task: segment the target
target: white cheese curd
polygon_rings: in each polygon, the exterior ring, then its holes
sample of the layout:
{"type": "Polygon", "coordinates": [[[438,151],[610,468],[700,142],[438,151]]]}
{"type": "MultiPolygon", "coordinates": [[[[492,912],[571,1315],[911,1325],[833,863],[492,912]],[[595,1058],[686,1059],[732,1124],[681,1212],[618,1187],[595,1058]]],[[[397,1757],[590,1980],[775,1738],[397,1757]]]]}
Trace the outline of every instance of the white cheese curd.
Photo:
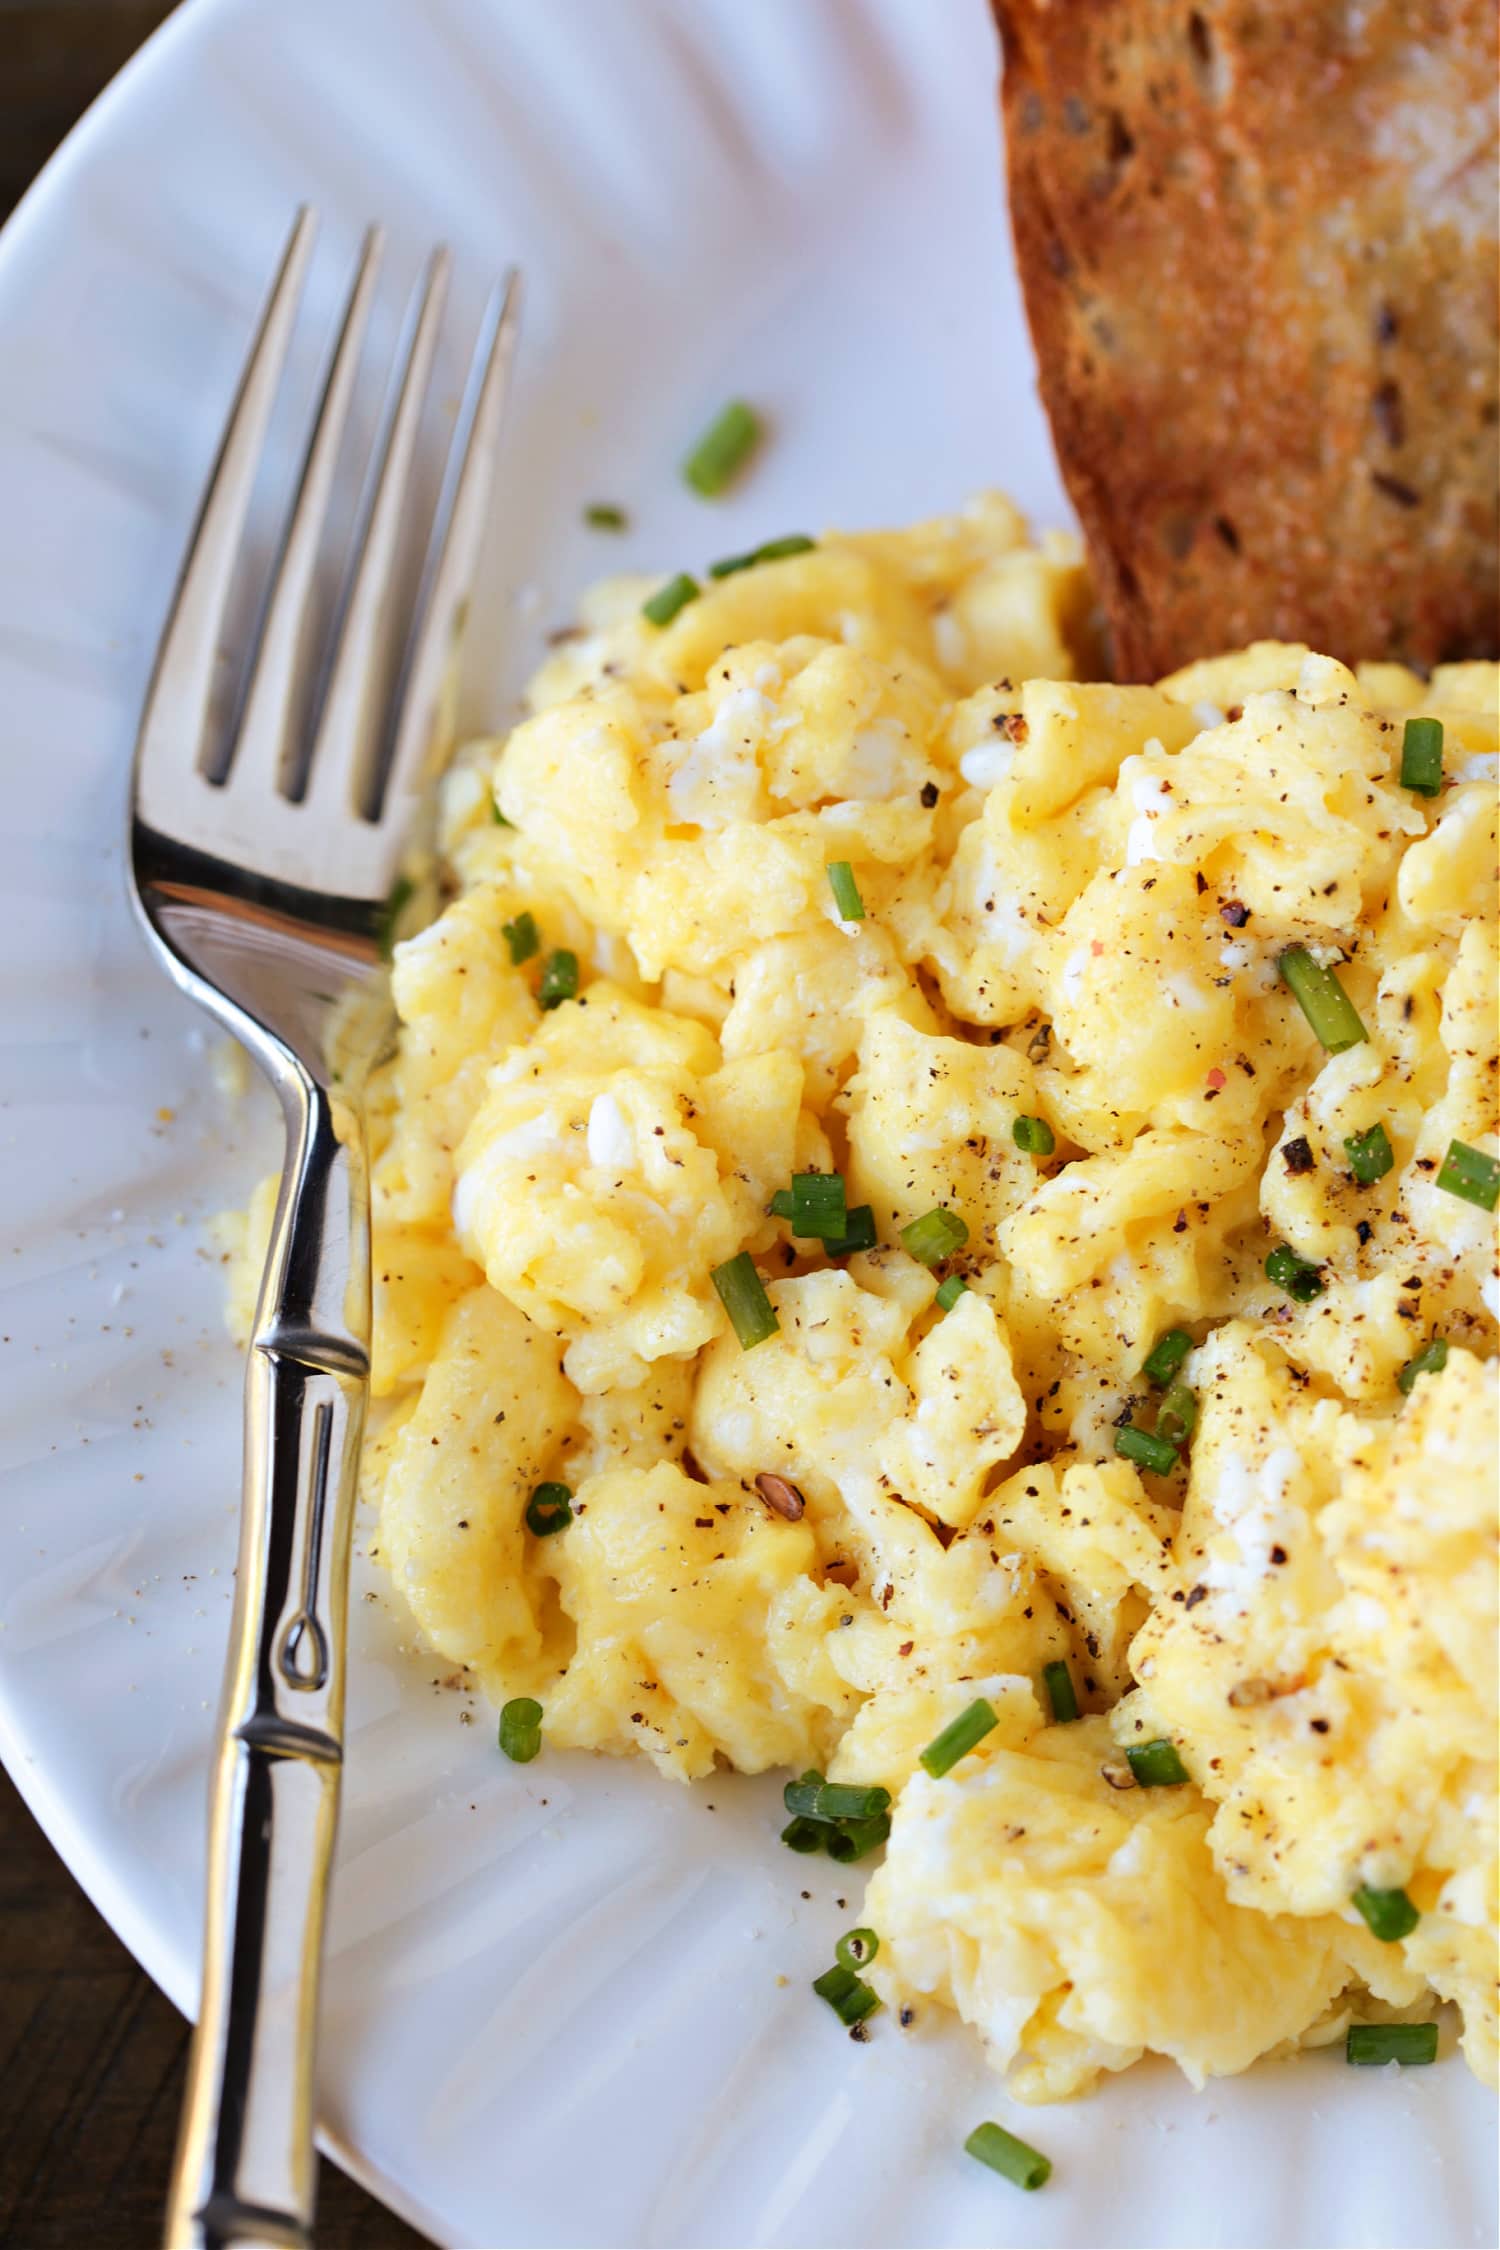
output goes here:
{"type": "Polygon", "coordinates": [[[1284,1445],[1275,1448],[1255,1468],[1236,1452],[1229,1452],[1220,1461],[1220,1476],[1210,1504],[1234,1544],[1232,1555],[1219,1545],[1203,1574],[1203,1582],[1212,1587],[1231,1590],[1242,1598],[1253,1596],[1255,1582],[1272,1571],[1272,1550],[1293,1545],[1304,1520],[1299,1510],[1288,1505],[1288,1493],[1303,1469],[1301,1458],[1294,1448],[1284,1445]]]}
{"type": "Polygon", "coordinates": [[[1148,772],[1137,772],[1131,778],[1129,796],[1134,812],[1126,837],[1125,864],[1130,867],[1158,860],[1163,856],[1156,846],[1154,824],[1171,806],[1172,794],[1163,776],[1148,772]]]}
{"type": "Polygon", "coordinates": [[[590,1164],[606,1168],[629,1168],[636,1162],[637,1152],[633,1131],[613,1095],[606,1092],[596,1096],[590,1108],[587,1131],[587,1149],[590,1164]]]}
{"type": "Polygon", "coordinates": [[[972,787],[990,789],[1008,774],[1014,761],[1015,745],[997,733],[992,740],[984,740],[964,752],[958,762],[962,778],[972,787]]]}

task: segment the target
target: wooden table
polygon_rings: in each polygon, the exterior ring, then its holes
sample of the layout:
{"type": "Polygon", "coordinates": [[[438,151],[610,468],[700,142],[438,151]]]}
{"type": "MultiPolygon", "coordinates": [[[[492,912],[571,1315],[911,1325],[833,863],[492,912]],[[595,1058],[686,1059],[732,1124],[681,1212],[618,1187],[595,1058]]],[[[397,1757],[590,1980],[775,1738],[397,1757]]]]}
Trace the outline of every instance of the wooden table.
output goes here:
{"type": "MultiPolygon", "coordinates": [[[[187,2042],[187,2027],[84,1898],[0,1769],[0,2241],[11,2250],[148,2250],[158,2238],[163,2193],[171,2158],[187,2042]]],[[[86,105],[171,9],[165,0],[0,0],[0,218],[6,214],[86,105]]],[[[330,2164],[321,2167],[318,2250],[419,2250],[420,2239],[330,2164]]]]}

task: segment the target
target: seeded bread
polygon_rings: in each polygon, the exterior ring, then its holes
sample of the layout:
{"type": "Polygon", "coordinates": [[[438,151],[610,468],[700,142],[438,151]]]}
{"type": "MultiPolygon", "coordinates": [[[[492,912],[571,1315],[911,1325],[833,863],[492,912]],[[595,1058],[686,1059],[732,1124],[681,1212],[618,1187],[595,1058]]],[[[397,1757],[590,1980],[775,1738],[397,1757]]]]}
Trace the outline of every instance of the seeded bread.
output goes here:
{"type": "Polygon", "coordinates": [[[1420,665],[1500,651],[1500,424],[1498,420],[1496,18],[1494,0],[1036,0],[995,0],[1004,46],[1003,102],[1013,229],[1046,405],[1064,476],[1089,542],[1119,678],[1150,680],[1205,652],[1268,637],[1301,640],[1341,657],[1395,657],[1420,665]]]}

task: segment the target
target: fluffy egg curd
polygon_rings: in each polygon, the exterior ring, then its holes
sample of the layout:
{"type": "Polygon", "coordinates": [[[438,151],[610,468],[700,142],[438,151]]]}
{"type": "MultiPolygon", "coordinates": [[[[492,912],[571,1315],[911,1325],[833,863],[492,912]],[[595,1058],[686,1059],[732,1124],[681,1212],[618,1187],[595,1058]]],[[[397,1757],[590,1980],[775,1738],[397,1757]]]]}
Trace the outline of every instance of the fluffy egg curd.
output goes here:
{"type": "MultiPolygon", "coordinates": [[[[365,1463],[381,1557],[425,1640],[506,1708],[513,1755],[560,1747],[642,1757],[673,1778],[788,1768],[789,1844],[875,1864],[852,1957],[817,1987],[854,2024],[879,2002],[957,2010],[1021,2099],[1067,2097],[1155,2052],[1195,2082],[1373,2024],[1376,2050],[1418,2059],[1435,1998],[1456,2003],[1474,2069],[1496,2071],[1497,668],[1356,668],[1280,643],[1210,657],[1152,687],[1087,682],[1090,600],[1076,551],[989,498],[905,531],[783,542],[707,581],[606,583],[542,670],[513,732],[464,750],[441,786],[436,918],[393,950],[400,1047],[373,1089],[374,1374],[384,1416],[365,1463]]],[[[242,1324],[270,1198],[261,1192],[236,1288],[242,1324]]]]}

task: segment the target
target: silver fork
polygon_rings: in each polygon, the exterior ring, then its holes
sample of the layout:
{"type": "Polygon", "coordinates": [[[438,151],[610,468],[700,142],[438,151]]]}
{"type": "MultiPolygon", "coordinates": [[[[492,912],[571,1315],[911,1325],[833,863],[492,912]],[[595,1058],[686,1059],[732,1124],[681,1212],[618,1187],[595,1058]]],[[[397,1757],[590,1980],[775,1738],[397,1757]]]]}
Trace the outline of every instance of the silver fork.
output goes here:
{"type": "Polygon", "coordinates": [[[412,310],[371,464],[325,683],[310,723],[301,721],[312,663],[308,614],[335,468],[354,390],[383,242],[378,229],[366,237],[274,572],[227,772],[212,769],[206,741],[230,582],[313,244],[314,216],[296,221],[238,393],[164,634],[137,741],[131,823],[132,898],[155,950],[173,979],[245,1044],[282,1101],[287,1151],[246,1372],[242,1514],[236,1588],[211,1794],[202,1991],[164,2236],[169,2246],[309,2245],[316,2177],[312,2132],[320,1956],[341,1778],[349,1540],[367,1391],[370,1314],[368,1189],[362,1107],[366,1069],[390,1026],[381,945],[413,808],[431,760],[440,696],[475,569],[520,301],[514,273],[495,293],[481,330],[429,540],[418,601],[388,702],[402,520],[448,282],[448,253],[434,253],[412,310]]]}

